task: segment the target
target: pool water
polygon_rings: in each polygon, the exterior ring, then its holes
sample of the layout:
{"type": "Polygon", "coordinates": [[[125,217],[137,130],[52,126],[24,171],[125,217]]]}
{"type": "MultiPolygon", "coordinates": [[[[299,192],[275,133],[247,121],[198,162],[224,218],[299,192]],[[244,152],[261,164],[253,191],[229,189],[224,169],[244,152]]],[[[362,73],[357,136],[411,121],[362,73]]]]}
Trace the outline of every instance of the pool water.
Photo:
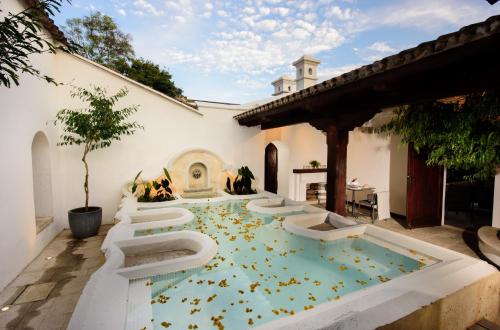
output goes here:
{"type": "Polygon", "coordinates": [[[216,240],[219,246],[217,256],[204,267],[153,277],[147,280],[146,285],[151,287],[151,303],[153,314],[153,325],[155,329],[247,329],[286,316],[310,309],[323,302],[340,300],[346,294],[378,284],[424,267],[423,263],[365,240],[362,236],[344,238],[329,242],[314,240],[289,233],[282,228],[282,222],[286,214],[268,215],[251,212],[246,209],[247,199],[212,203],[175,205],[188,209],[194,213],[195,219],[192,223],[177,227],[136,231],[136,236],[140,236],[185,229],[203,232],[216,240]]]}

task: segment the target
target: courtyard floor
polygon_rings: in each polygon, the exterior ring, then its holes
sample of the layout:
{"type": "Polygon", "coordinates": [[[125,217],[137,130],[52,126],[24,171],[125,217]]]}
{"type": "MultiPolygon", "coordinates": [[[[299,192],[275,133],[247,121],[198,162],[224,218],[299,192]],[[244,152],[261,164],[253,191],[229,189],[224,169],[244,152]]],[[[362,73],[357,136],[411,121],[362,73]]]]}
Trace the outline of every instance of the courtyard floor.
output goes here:
{"type": "Polygon", "coordinates": [[[70,230],[63,230],[42,252],[38,257],[34,259],[12,283],[0,293],[0,308],[7,306],[8,310],[0,311],[0,329],[43,329],[49,330],[66,329],[68,323],[82,291],[90,276],[104,263],[105,259],[100,250],[102,242],[111,225],[103,225],[97,236],[81,240],[73,239],[70,230]]]}
{"type": "MultiPolygon", "coordinates": [[[[24,270],[0,295],[0,307],[9,306],[8,310],[0,312],[0,329],[66,329],[68,323],[82,291],[91,274],[99,268],[105,261],[100,249],[103,240],[111,225],[103,225],[97,236],[81,240],[73,239],[69,230],[62,231],[24,270]]],[[[409,230],[405,228],[394,219],[375,221],[375,225],[463,253],[470,256],[478,257],[474,249],[473,234],[459,228],[448,226],[421,228],[409,230]]],[[[362,216],[356,219],[366,222],[371,222],[370,218],[362,216]]]]}

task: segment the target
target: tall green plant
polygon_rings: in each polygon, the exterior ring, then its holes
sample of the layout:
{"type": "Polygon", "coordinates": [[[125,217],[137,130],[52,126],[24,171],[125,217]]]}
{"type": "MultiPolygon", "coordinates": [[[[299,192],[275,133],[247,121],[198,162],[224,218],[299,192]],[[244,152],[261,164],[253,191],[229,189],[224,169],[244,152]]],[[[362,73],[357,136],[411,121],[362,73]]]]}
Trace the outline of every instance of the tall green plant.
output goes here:
{"type": "Polygon", "coordinates": [[[427,165],[440,165],[450,169],[462,171],[470,173],[464,178],[470,180],[483,180],[492,177],[495,173],[495,168],[500,162],[500,89],[486,92],[467,95],[463,103],[426,102],[402,107],[396,110],[395,117],[380,130],[400,135],[404,143],[412,143],[417,152],[424,151],[428,154],[427,165]]]}
{"type": "Polygon", "coordinates": [[[252,194],[256,193],[256,190],[252,189],[252,180],[254,180],[254,176],[250,169],[246,166],[242,166],[242,167],[238,169],[238,174],[233,183],[233,192],[239,195],[252,194]]]}
{"type": "Polygon", "coordinates": [[[75,110],[69,109],[62,109],[57,113],[55,123],[60,123],[64,133],[60,136],[61,140],[58,144],[62,146],[71,145],[84,145],[82,160],[85,168],[84,188],[85,194],[85,207],[88,211],[89,191],[88,183],[89,171],[87,160],[88,153],[94,150],[109,147],[113,141],[121,140],[121,137],[125,135],[131,135],[138,129],[144,128],[134,121],[128,123],[127,118],[138,110],[138,106],[134,105],[122,108],[118,110],[113,110],[117,102],[128,94],[128,90],[125,88],[120,89],[115,95],[108,96],[105,89],[94,85],[91,89],[81,88],[74,88],[71,94],[72,98],[77,98],[89,105],[85,108],[75,110]]]}

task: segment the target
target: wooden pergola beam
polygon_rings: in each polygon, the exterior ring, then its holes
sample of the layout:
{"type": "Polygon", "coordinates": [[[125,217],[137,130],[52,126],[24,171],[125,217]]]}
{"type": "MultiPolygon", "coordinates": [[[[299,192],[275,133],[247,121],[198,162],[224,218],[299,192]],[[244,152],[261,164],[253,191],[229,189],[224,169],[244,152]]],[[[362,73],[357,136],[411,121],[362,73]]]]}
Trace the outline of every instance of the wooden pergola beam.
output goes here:
{"type": "Polygon", "coordinates": [[[346,212],[345,204],[346,180],[346,162],[348,139],[348,130],[338,130],[335,125],[331,125],[326,129],[327,141],[327,180],[326,189],[327,193],[326,206],[326,210],[345,216],[346,212]]]}

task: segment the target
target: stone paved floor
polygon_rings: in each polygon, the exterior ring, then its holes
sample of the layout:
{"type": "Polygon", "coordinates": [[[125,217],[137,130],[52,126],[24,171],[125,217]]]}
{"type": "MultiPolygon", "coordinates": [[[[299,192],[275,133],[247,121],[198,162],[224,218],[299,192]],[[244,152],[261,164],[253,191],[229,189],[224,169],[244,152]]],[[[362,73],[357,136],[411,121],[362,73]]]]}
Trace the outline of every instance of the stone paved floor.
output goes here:
{"type": "Polygon", "coordinates": [[[477,246],[477,238],[475,238],[475,232],[465,230],[457,227],[449,226],[428,227],[411,229],[407,229],[394,219],[383,220],[375,221],[374,225],[393,231],[440,246],[462,253],[466,255],[478,258],[481,256],[477,246]]]}
{"type": "Polygon", "coordinates": [[[49,330],[66,329],[68,323],[82,291],[91,274],[101,266],[105,260],[100,250],[101,244],[111,225],[103,225],[97,236],[81,240],[73,239],[69,230],[63,230],[24,270],[9,286],[0,293],[0,308],[8,306],[8,310],[0,311],[0,329],[45,329],[49,330]]]}

